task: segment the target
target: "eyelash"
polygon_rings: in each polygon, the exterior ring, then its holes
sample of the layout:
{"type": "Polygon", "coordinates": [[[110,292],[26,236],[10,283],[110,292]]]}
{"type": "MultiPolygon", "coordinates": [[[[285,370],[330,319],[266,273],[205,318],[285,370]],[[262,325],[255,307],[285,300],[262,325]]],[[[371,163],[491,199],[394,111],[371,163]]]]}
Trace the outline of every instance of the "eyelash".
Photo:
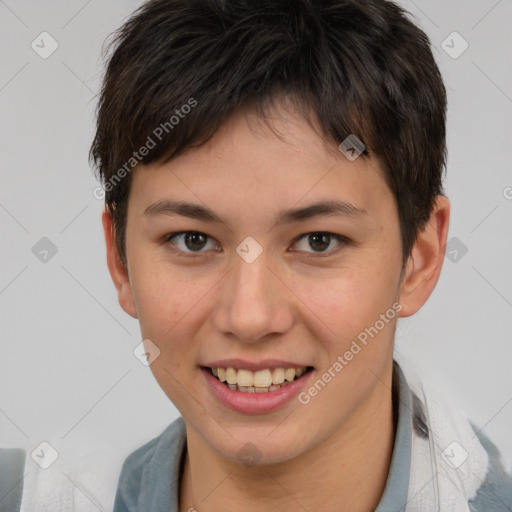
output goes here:
{"type": "MultiPolygon", "coordinates": [[[[294,244],[306,237],[312,235],[329,235],[333,239],[337,240],[340,244],[337,248],[327,251],[322,251],[318,252],[312,251],[292,251],[295,252],[305,252],[309,254],[312,254],[316,257],[326,257],[338,252],[342,248],[347,245],[351,244],[351,240],[344,236],[329,232],[323,231],[312,231],[299,236],[293,242],[294,244]]],[[[171,233],[165,236],[164,243],[171,242],[171,250],[175,252],[179,256],[190,258],[199,257],[203,254],[203,251],[194,251],[188,252],[177,248],[171,241],[175,237],[192,233],[205,236],[209,240],[213,240],[213,238],[201,232],[191,230],[193,231],[182,231],[171,233]]]]}

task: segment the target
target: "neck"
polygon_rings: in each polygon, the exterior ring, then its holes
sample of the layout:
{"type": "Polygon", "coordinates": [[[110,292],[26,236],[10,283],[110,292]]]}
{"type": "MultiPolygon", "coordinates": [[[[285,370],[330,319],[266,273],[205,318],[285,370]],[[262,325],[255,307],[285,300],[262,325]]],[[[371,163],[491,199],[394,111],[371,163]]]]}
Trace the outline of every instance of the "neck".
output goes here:
{"type": "Polygon", "coordinates": [[[248,466],[222,458],[215,452],[192,430],[187,427],[187,448],[180,488],[179,511],[216,512],[239,509],[249,512],[254,512],[269,509],[277,509],[281,512],[294,512],[298,510],[338,510],[342,512],[367,512],[375,510],[384,490],[391,460],[395,435],[395,426],[391,388],[391,370],[384,380],[378,383],[369,397],[342,427],[321,444],[295,459],[276,464],[248,466]]]}

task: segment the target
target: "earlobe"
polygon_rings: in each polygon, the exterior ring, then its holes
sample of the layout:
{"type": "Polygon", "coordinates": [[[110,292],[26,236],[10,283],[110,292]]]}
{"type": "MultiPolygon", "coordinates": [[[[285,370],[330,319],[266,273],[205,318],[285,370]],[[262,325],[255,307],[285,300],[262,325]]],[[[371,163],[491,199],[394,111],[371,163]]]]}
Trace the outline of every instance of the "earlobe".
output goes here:
{"type": "Polygon", "coordinates": [[[450,211],[449,199],[441,195],[436,197],[436,204],[427,224],[419,233],[408,260],[401,289],[400,300],[402,307],[399,317],[407,317],[413,315],[423,306],[436,286],[443,264],[449,225],[450,211]]]}
{"type": "Polygon", "coordinates": [[[104,232],[107,256],[107,263],[110,274],[117,291],[119,303],[124,311],[132,317],[137,318],[137,313],[134,301],[128,274],[119,254],[115,241],[115,228],[112,217],[106,206],[102,214],[102,221],[104,232]]]}

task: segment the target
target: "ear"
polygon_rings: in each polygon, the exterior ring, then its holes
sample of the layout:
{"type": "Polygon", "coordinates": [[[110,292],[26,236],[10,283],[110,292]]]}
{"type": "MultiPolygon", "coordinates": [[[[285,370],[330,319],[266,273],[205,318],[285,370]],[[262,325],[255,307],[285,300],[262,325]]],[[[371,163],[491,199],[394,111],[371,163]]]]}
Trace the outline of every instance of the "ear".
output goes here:
{"type": "Polygon", "coordinates": [[[400,294],[400,302],[402,309],[399,314],[400,317],[408,317],[417,312],[425,303],[436,286],[443,264],[449,226],[450,210],[450,203],[447,197],[440,195],[436,197],[436,204],[427,224],[419,233],[407,262],[400,294]]]}
{"type": "Polygon", "coordinates": [[[112,217],[108,211],[106,206],[102,214],[102,222],[104,231],[107,255],[107,263],[111,277],[117,290],[119,303],[124,311],[132,317],[137,318],[137,314],[127,271],[120,257],[115,241],[115,228],[112,217]]]}

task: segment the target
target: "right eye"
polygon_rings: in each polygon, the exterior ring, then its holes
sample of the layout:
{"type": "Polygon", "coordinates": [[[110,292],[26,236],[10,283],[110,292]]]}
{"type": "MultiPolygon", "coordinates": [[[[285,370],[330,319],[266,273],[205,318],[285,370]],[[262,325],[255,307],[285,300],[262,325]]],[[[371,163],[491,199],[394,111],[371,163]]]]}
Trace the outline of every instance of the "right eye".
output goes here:
{"type": "Polygon", "coordinates": [[[187,254],[201,253],[207,251],[200,251],[208,245],[208,239],[212,240],[213,247],[209,247],[214,249],[218,247],[208,235],[197,231],[183,231],[181,232],[171,233],[165,237],[165,242],[171,242],[171,245],[174,246],[173,250],[187,254]]]}

